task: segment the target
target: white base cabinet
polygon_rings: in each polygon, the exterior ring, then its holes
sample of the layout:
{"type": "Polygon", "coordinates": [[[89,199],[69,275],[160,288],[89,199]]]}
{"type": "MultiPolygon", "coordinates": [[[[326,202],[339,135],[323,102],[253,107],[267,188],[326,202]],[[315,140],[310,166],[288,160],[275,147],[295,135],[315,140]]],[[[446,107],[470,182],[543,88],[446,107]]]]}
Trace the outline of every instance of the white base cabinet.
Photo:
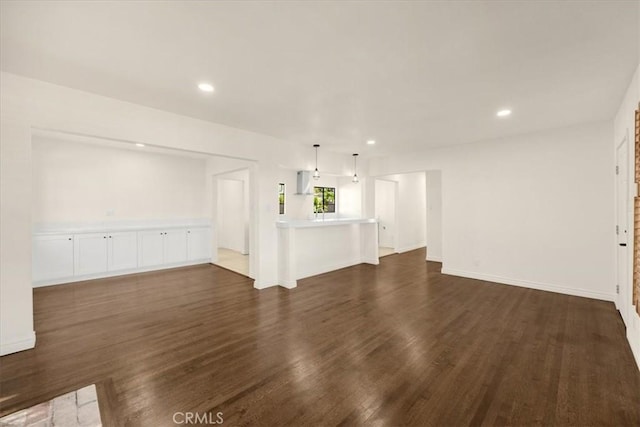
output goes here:
{"type": "Polygon", "coordinates": [[[140,236],[138,254],[138,261],[140,266],[145,267],[158,265],[182,263],[187,260],[187,229],[179,229],[177,230],[152,230],[138,233],[140,236]]]}
{"type": "Polygon", "coordinates": [[[62,235],[55,235],[35,236],[33,240],[32,273],[32,281],[39,282],[46,280],[54,280],[73,276],[74,272],[74,252],[73,235],[64,234],[62,235]]]}
{"type": "Polygon", "coordinates": [[[142,267],[148,267],[162,265],[164,260],[164,232],[159,230],[154,230],[150,231],[138,232],[138,264],[142,267]]]}
{"type": "Polygon", "coordinates": [[[108,245],[108,271],[115,271],[132,269],[138,267],[137,244],[137,232],[116,232],[112,233],[109,233],[107,241],[108,245]]]}
{"type": "Polygon", "coordinates": [[[110,271],[115,271],[137,268],[137,232],[119,232],[117,233],[98,233],[76,234],[74,240],[74,275],[78,276],[98,274],[110,271]]]}
{"type": "Polygon", "coordinates": [[[74,236],[74,275],[87,275],[107,272],[107,236],[102,233],[91,233],[89,234],[78,234],[74,236]]]}
{"type": "Polygon", "coordinates": [[[212,250],[211,236],[210,227],[195,227],[187,230],[187,257],[189,260],[210,259],[212,250]]]}
{"type": "Polygon", "coordinates": [[[169,230],[164,233],[163,251],[164,259],[164,263],[167,264],[181,263],[187,260],[187,230],[169,230]]]}
{"type": "Polygon", "coordinates": [[[34,235],[33,264],[33,286],[42,286],[143,271],[148,271],[177,266],[211,262],[211,231],[210,227],[154,229],[152,230],[101,232],[66,234],[34,235]]]}

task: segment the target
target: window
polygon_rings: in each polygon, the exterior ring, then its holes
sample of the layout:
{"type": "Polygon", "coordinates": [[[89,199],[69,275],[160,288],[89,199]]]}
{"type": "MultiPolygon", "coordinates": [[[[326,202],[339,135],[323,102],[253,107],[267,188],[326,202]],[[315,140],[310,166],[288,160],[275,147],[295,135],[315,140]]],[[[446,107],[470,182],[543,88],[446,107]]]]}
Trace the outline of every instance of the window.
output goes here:
{"type": "Polygon", "coordinates": [[[335,213],[335,188],[329,187],[314,187],[314,213],[335,213]]]}
{"type": "Polygon", "coordinates": [[[279,214],[281,214],[281,215],[285,213],[285,184],[283,183],[279,183],[279,214]]]}

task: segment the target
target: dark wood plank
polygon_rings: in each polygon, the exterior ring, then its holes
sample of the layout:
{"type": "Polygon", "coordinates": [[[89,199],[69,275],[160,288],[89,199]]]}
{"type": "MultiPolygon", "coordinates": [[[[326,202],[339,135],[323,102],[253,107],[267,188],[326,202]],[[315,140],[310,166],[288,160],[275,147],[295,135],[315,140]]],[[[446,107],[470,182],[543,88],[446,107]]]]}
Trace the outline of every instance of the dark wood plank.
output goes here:
{"type": "Polygon", "coordinates": [[[102,424],[103,427],[117,427],[123,425],[124,423],[120,418],[119,404],[115,390],[115,387],[112,379],[106,379],[108,380],[101,381],[96,384],[96,388],[102,424]]]}
{"type": "Polygon", "coordinates": [[[640,425],[640,376],[625,338],[623,325],[612,303],[442,275],[438,263],[424,262],[424,249],[382,259],[379,266],[361,265],[302,280],[297,289],[254,290],[250,279],[212,265],[206,265],[35,289],[34,294],[37,349],[0,358],[0,414],[7,414],[91,383],[96,383],[105,425],[158,426],[171,425],[174,412],[222,413],[226,425],[595,425],[640,425]]]}

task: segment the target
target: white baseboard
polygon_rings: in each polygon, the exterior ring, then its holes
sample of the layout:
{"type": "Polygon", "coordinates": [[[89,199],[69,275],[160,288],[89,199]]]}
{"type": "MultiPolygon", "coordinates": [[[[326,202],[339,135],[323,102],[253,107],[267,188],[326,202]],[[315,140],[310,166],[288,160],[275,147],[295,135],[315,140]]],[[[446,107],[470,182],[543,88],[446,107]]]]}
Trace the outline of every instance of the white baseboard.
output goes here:
{"type": "Polygon", "coordinates": [[[440,256],[430,256],[428,250],[427,251],[427,255],[426,260],[429,261],[438,262],[442,262],[442,257],[440,256]]]}
{"type": "Polygon", "coordinates": [[[361,263],[363,263],[375,265],[379,265],[379,258],[363,258],[361,261],[361,263]]]}
{"type": "Polygon", "coordinates": [[[627,308],[631,311],[630,320],[629,324],[626,324],[626,336],[628,341],[638,368],[640,371],[640,316],[636,311],[636,306],[631,305],[627,308]]]}
{"type": "Polygon", "coordinates": [[[22,351],[31,349],[35,347],[36,337],[35,331],[31,331],[31,333],[17,339],[12,340],[7,342],[0,342],[0,356],[2,356],[22,351]]]}
{"type": "Polygon", "coordinates": [[[33,283],[32,288],[65,284],[70,283],[118,276],[155,271],[158,271],[166,269],[212,263],[212,259],[202,259],[178,263],[166,264],[149,267],[139,267],[131,269],[122,270],[99,273],[95,274],[75,276],[39,281],[33,283]]]}
{"type": "Polygon", "coordinates": [[[297,287],[297,280],[289,280],[291,281],[286,281],[280,284],[278,285],[287,289],[293,289],[297,287]]]}
{"type": "Polygon", "coordinates": [[[273,287],[277,287],[278,285],[277,283],[254,280],[254,284],[253,286],[254,288],[259,290],[268,288],[273,287]]]}
{"type": "Polygon", "coordinates": [[[640,371],[640,340],[637,336],[635,339],[628,334],[630,333],[627,333],[627,339],[630,345],[632,352],[638,368],[640,371]]]}
{"type": "Polygon", "coordinates": [[[350,260],[336,263],[319,266],[312,270],[302,271],[297,274],[297,279],[301,279],[325,273],[359,264],[361,263],[361,259],[354,259],[350,260]]]}
{"type": "Polygon", "coordinates": [[[446,274],[451,275],[475,279],[509,285],[523,287],[569,295],[609,301],[614,302],[615,296],[612,292],[611,294],[555,285],[509,278],[481,273],[472,272],[448,268],[442,267],[442,274],[446,274]]]}
{"type": "Polygon", "coordinates": [[[422,243],[396,248],[395,251],[397,253],[402,253],[422,248],[426,247],[426,243],[422,241],[422,243]]]}

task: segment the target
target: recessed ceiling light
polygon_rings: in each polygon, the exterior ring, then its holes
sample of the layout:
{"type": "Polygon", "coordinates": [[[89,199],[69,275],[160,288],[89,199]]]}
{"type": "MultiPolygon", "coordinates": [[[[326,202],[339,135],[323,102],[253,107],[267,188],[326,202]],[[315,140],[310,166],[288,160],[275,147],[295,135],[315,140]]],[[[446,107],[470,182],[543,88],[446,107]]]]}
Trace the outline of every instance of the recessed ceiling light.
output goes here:
{"type": "Polygon", "coordinates": [[[496,115],[499,117],[506,117],[510,115],[511,115],[512,111],[508,109],[504,109],[497,112],[496,115]]]}
{"type": "Polygon", "coordinates": [[[369,145],[373,145],[377,142],[374,140],[368,140],[367,143],[369,145]]]}
{"type": "Polygon", "coordinates": [[[214,87],[211,84],[207,83],[202,83],[198,84],[198,86],[199,89],[204,92],[212,92],[214,91],[214,87]]]}
{"type": "Polygon", "coordinates": [[[139,143],[134,144],[138,147],[145,147],[145,144],[139,143]]]}

